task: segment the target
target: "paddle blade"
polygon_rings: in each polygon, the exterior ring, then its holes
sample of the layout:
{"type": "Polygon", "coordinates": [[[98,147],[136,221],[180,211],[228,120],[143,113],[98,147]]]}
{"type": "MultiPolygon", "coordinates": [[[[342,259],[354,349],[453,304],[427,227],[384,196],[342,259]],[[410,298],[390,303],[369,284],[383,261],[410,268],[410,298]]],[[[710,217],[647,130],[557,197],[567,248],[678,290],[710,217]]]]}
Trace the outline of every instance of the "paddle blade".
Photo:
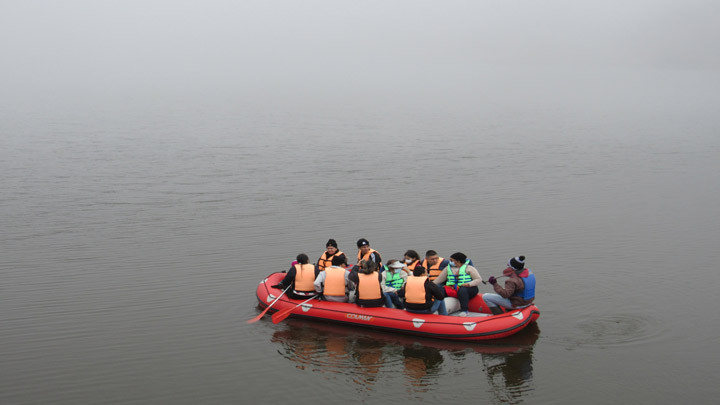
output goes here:
{"type": "Polygon", "coordinates": [[[255,317],[251,319],[246,321],[246,323],[250,324],[258,321],[259,320],[266,314],[270,307],[269,306],[264,310],[261,313],[255,317]]]}
{"type": "Polygon", "coordinates": [[[279,311],[272,315],[272,322],[276,324],[282,321],[288,317],[291,313],[295,307],[291,307],[293,308],[290,308],[279,311]]]}

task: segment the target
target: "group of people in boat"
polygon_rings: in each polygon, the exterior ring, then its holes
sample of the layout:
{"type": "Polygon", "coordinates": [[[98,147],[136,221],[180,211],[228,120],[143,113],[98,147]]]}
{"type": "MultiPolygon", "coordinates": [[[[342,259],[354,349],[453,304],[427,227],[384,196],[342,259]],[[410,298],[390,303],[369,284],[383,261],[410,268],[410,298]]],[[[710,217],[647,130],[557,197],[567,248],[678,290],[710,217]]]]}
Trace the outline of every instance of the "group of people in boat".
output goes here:
{"type": "MultiPolygon", "coordinates": [[[[406,251],[402,261],[390,260],[383,264],[380,253],[371,248],[368,240],[363,238],[357,241],[357,263],[349,266],[347,257],[339,248],[334,238],[327,241],[325,250],[315,264],[309,263],[309,257],[303,253],[299,254],[282,281],[272,287],[288,291],[288,296],[294,299],[308,299],[320,294],[326,301],[343,302],[353,302],[360,306],[397,308],[416,313],[436,313],[448,316],[445,297],[456,297],[460,305],[459,316],[468,316],[469,301],[478,294],[482,278],[470,259],[461,252],[452,253],[447,259],[440,257],[435,250],[428,250],[423,261],[415,250],[406,251]]],[[[483,299],[493,314],[500,314],[504,312],[501,308],[511,309],[524,307],[533,303],[535,294],[535,275],[525,265],[525,256],[518,256],[510,259],[501,277],[506,277],[505,285],[501,287],[495,277],[490,277],[488,281],[496,292],[483,294],[483,299]]]]}

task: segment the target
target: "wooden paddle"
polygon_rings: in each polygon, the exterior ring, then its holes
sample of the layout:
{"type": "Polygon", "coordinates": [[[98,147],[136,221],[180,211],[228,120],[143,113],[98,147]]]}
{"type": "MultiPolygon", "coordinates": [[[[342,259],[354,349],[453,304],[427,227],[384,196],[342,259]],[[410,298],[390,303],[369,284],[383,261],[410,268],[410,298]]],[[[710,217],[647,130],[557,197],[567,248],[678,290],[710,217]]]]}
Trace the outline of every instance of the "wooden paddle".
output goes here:
{"type": "Polygon", "coordinates": [[[279,311],[272,315],[272,322],[274,323],[278,323],[282,321],[288,317],[294,309],[308,302],[313,299],[318,297],[320,295],[316,295],[312,297],[301,303],[296,305],[296,306],[283,310],[279,311]]]}
{"type": "Polygon", "coordinates": [[[253,323],[257,321],[262,318],[273,305],[292,287],[288,286],[268,307],[258,315],[252,319],[248,320],[247,323],[253,323]]]}

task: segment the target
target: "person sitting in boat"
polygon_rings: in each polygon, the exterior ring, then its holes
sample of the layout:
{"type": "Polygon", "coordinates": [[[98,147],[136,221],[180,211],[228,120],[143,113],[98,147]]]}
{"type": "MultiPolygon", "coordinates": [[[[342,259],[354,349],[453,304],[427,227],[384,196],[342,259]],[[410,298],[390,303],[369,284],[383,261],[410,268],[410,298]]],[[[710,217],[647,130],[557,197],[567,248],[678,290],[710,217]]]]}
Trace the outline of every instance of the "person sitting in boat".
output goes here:
{"type": "Polygon", "coordinates": [[[493,287],[496,293],[483,294],[483,299],[488,306],[491,312],[496,315],[503,313],[502,307],[508,309],[522,308],[532,304],[534,302],[536,281],[535,276],[529,268],[525,268],[525,256],[520,256],[509,259],[508,266],[503,272],[503,277],[508,277],[505,283],[505,288],[499,286],[495,277],[491,277],[487,280],[493,287]]]}
{"type": "Polygon", "coordinates": [[[332,256],[332,265],[325,268],[325,270],[320,272],[314,282],[315,292],[322,293],[325,300],[335,302],[348,302],[348,288],[352,289],[352,284],[349,280],[349,271],[346,270],[346,256],[332,256]]]}
{"type": "Polygon", "coordinates": [[[445,295],[442,289],[437,285],[430,281],[426,270],[423,266],[416,266],[413,272],[413,276],[409,276],[404,286],[399,290],[398,295],[405,298],[405,307],[406,311],[416,313],[433,313],[437,310],[440,315],[448,315],[444,301],[445,295]]]}
{"type": "Polygon", "coordinates": [[[317,265],[318,269],[322,272],[328,267],[332,266],[332,259],[337,256],[342,256],[344,261],[346,261],[344,253],[339,250],[337,243],[334,239],[329,239],[326,245],[326,250],[317,261],[317,265]]]}
{"type": "Polygon", "coordinates": [[[404,284],[408,277],[407,273],[403,270],[406,266],[401,262],[397,260],[390,260],[381,276],[381,282],[382,290],[385,296],[385,303],[386,307],[403,309],[403,305],[397,293],[397,292],[404,284]]]}
{"type": "Polygon", "coordinates": [[[378,268],[381,268],[382,264],[382,260],[380,254],[376,251],[370,248],[370,242],[366,239],[362,238],[357,241],[358,252],[357,257],[357,261],[358,267],[361,263],[361,261],[366,260],[372,261],[376,263],[378,268]]]}
{"type": "Polygon", "coordinates": [[[435,250],[427,250],[425,258],[421,264],[421,266],[427,269],[429,278],[432,282],[439,276],[443,269],[447,267],[449,263],[449,261],[439,256],[435,250]]]}
{"type": "Polygon", "coordinates": [[[353,282],[356,286],[356,303],[361,306],[366,307],[382,307],[385,301],[381,287],[381,274],[377,271],[378,265],[374,261],[366,260],[361,260],[358,272],[351,272],[349,276],[349,281],[353,282]]]}
{"type": "Polygon", "coordinates": [[[283,290],[292,284],[292,288],[287,295],[293,299],[303,300],[311,297],[317,295],[313,283],[318,273],[318,271],[314,265],[308,263],[309,259],[306,254],[302,253],[296,257],[297,263],[291,266],[283,280],[279,283],[271,287],[283,290]]]}
{"type": "Polygon", "coordinates": [[[471,264],[466,255],[460,252],[456,252],[450,256],[449,264],[433,282],[439,285],[445,284],[445,292],[447,296],[457,298],[460,303],[460,316],[467,316],[469,309],[469,300],[477,295],[479,291],[478,285],[483,281],[477,270],[471,264]]]}
{"type": "Polygon", "coordinates": [[[407,250],[404,255],[404,260],[405,268],[403,269],[408,275],[412,275],[414,270],[416,266],[420,265],[420,258],[418,253],[414,250],[407,250]]]}

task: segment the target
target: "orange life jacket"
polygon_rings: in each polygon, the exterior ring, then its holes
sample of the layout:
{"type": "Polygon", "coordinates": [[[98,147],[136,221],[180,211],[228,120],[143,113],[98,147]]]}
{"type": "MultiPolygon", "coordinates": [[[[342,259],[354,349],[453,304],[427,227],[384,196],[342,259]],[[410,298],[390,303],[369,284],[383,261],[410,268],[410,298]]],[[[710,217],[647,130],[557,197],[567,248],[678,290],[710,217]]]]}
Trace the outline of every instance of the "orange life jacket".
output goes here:
{"type": "Polygon", "coordinates": [[[405,285],[405,302],[415,304],[426,304],[426,300],[425,281],[429,278],[426,276],[411,276],[410,278],[409,276],[405,285]]]}
{"type": "Polygon", "coordinates": [[[372,249],[370,249],[367,254],[363,255],[361,255],[361,251],[359,249],[358,252],[357,256],[358,260],[358,266],[362,260],[369,260],[369,258],[372,253],[376,253],[376,251],[372,249]]]}
{"type": "Polygon", "coordinates": [[[410,275],[412,275],[412,273],[416,266],[420,263],[419,260],[417,260],[412,263],[413,264],[407,265],[408,270],[410,271],[410,275]]]}
{"type": "Polygon", "coordinates": [[[441,267],[440,269],[440,264],[445,260],[441,257],[438,257],[438,261],[437,262],[434,266],[430,267],[427,266],[427,259],[423,260],[422,266],[426,268],[428,272],[429,280],[433,281],[441,274],[443,269],[441,267]]]}
{"type": "Polygon", "coordinates": [[[294,279],[295,285],[294,289],[297,291],[314,291],[314,287],[313,283],[315,279],[315,267],[311,264],[295,264],[296,273],[295,280],[294,279]]]}
{"type": "Polygon", "coordinates": [[[325,271],[325,278],[324,285],[323,294],[327,296],[345,296],[345,277],[346,269],[339,267],[328,267],[325,271]]]}
{"type": "Polygon", "coordinates": [[[373,272],[369,274],[358,273],[358,298],[364,300],[373,300],[378,299],[382,297],[380,282],[379,277],[377,272],[373,272]]]}
{"type": "Polygon", "coordinates": [[[327,251],[323,252],[322,256],[319,259],[317,263],[318,267],[320,271],[324,271],[326,267],[328,267],[332,266],[332,258],[337,256],[344,255],[344,253],[338,250],[335,254],[329,257],[327,257],[327,251]]]}

